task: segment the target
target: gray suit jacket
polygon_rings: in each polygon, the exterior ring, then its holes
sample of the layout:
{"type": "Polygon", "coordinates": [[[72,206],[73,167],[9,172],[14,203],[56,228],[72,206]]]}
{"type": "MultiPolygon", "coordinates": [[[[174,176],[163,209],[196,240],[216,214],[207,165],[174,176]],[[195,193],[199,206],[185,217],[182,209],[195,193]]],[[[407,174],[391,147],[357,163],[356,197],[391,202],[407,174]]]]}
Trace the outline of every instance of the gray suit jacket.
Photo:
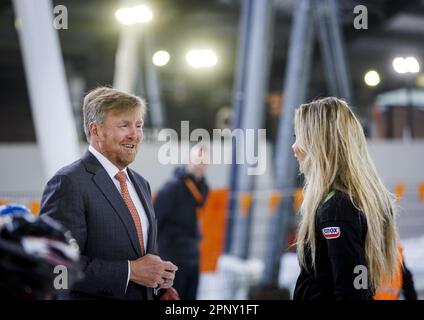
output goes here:
{"type": "MultiPolygon", "coordinates": [[[[130,281],[126,290],[128,274],[128,260],[135,260],[141,256],[141,250],[137,235],[136,227],[121,195],[104,168],[88,150],[81,159],[61,169],[47,184],[42,197],[40,214],[47,214],[60,222],[70,230],[80,247],[84,275],[84,279],[71,288],[71,298],[153,299],[153,290],[134,283],[130,281]]],[[[147,245],[147,253],[157,254],[157,224],[150,198],[151,194],[150,186],[146,180],[134,171],[128,168],[128,174],[135,187],[149,220],[149,229],[147,245]]]]}

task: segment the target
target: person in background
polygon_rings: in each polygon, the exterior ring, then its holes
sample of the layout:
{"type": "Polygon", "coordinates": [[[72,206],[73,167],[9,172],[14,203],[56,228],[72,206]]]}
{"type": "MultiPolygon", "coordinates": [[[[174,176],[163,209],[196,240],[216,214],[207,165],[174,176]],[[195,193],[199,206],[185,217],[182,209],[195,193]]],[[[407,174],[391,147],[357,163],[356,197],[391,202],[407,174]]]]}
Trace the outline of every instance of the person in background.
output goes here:
{"type": "Polygon", "coordinates": [[[198,218],[198,210],[205,204],[207,197],[209,188],[205,178],[205,174],[209,161],[207,152],[204,147],[196,145],[191,149],[190,158],[187,165],[176,168],[173,178],[169,181],[158,191],[154,202],[154,206],[158,221],[158,233],[159,253],[162,258],[174,261],[178,265],[179,271],[175,278],[174,285],[182,300],[192,300],[196,299],[199,276],[199,244],[201,237],[198,218]]]}
{"type": "Polygon", "coordinates": [[[370,300],[381,283],[381,274],[387,275],[388,282],[393,279],[397,269],[398,260],[395,198],[387,190],[379,176],[368,152],[365,136],[361,125],[347,103],[335,97],[329,97],[301,105],[295,112],[294,127],[296,140],[292,147],[301,171],[305,177],[304,192],[304,199],[300,209],[301,219],[297,235],[297,248],[301,271],[296,284],[294,295],[294,300],[314,300],[318,299],[333,300],[370,300]]]}
{"type": "Polygon", "coordinates": [[[166,289],[171,288],[177,268],[173,263],[163,260],[156,254],[157,240],[157,226],[151,199],[150,184],[140,175],[128,167],[135,159],[142,137],[143,118],[145,111],[145,103],[139,97],[107,87],[99,87],[85,95],[83,108],[85,133],[90,146],[82,158],[58,171],[48,182],[42,197],[40,214],[49,216],[57,220],[70,230],[81,249],[81,258],[85,277],[72,288],[70,299],[126,299],[139,300],[154,299],[160,288],[166,289]]]}

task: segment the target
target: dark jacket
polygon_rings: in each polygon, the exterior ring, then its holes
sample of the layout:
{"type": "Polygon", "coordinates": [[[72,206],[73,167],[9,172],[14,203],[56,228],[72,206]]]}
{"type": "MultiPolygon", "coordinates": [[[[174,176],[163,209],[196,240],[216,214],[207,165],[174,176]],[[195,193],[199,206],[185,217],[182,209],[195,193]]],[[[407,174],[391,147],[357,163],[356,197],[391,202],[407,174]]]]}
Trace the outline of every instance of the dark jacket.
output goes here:
{"type": "MultiPolygon", "coordinates": [[[[46,214],[57,220],[69,229],[79,245],[81,253],[81,261],[83,265],[84,279],[76,284],[71,293],[71,298],[88,299],[92,298],[131,299],[153,299],[153,289],[136,284],[130,281],[127,288],[128,270],[128,260],[135,260],[141,256],[141,250],[136,229],[130,213],[121,195],[105,169],[93,155],[88,150],[81,159],[61,169],[47,184],[42,197],[40,214],[46,214]]],[[[150,187],[147,181],[134,171],[128,168],[128,174],[137,192],[149,220],[149,227],[147,247],[147,253],[156,254],[156,240],[157,236],[156,221],[152,205],[150,201],[150,187]]]]}
{"type": "Polygon", "coordinates": [[[199,262],[199,242],[201,238],[199,225],[196,214],[196,209],[204,205],[208,192],[208,186],[204,177],[198,182],[194,176],[187,173],[184,167],[178,167],[174,172],[173,178],[162,187],[157,193],[154,203],[154,207],[158,222],[158,245],[161,258],[172,261],[177,265],[196,266],[199,262]],[[203,196],[204,202],[198,203],[184,182],[184,178],[191,179],[195,184],[203,196]]]}
{"type": "Polygon", "coordinates": [[[406,265],[405,260],[403,260],[402,277],[402,293],[405,300],[416,300],[418,299],[417,294],[414,283],[412,274],[408,267],[406,265]]]}
{"type": "Polygon", "coordinates": [[[336,190],[335,195],[320,206],[317,211],[315,227],[316,253],[316,268],[315,273],[312,267],[312,259],[310,250],[306,250],[307,269],[301,267],[301,273],[297,281],[294,294],[294,300],[366,300],[372,299],[372,290],[358,289],[354,286],[355,278],[363,274],[357,270],[354,274],[355,266],[367,266],[365,254],[365,240],[367,232],[366,218],[353,205],[348,196],[336,190]]]}

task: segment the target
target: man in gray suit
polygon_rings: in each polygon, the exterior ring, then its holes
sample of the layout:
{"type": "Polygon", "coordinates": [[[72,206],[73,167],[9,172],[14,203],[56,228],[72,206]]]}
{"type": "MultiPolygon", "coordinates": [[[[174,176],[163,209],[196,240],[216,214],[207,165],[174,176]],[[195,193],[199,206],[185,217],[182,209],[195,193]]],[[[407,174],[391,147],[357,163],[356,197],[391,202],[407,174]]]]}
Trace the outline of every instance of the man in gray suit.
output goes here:
{"type": "Polygon", "coordinates": [[[71,298],[87,299],[92,298],[131,299],[154,299],[154,288],[171,288],[177,268],[172,262],[163,261],[157,254],[157,229],[156,220],[151,202],[151,192],[149,184],[144,178],[128,167],[134,160],[141,140],[145,102],[138,97],[106,87],[100,87],[85,95],[83,108],[85,132],[89,143],[89,148],[82,158],[58,171],[47,184],[42,197],[41,214],[47,214],[67,227],[79,244],[84,273],[84,279],[71,288],[71,298]]]}

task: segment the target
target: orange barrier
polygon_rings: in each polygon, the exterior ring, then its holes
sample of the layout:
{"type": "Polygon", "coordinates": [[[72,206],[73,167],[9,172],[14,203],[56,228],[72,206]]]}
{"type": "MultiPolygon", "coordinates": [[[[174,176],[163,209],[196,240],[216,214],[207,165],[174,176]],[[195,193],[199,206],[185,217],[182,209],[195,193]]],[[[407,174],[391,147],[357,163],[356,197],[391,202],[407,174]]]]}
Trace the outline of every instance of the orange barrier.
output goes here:
{"type": "MultiPolygon", "coordinates": [[[[28,205],[28,209],[30,210],[32,214],[36,216],[39,214],[41,205],[39,200],[31,200],[28,205]]],[[[9,203],[13,202],[13,201],[5,199],[0,199],[0,205],[8,204],[9,203]]]]}
{"type": "Polygon", "coordinates": [[[418,188],[419,196],[419,200],[420,202],[424,202],[424,183],[421,183],[418,188]]]}
{"type": "Polygon", "coordinates": [[[401,200],[403,197],[405,193],[406,188],[404,183],[399,183],[395,185],[394,191],[395,195],[398,200],[401,200]]]}
{"type": "Polygon", "coordinates": [[[200,263],[200,268],[201,272],[208,272],[215,271],[218,259],[223,249],[225,239],[226,221],[227,216],[228,196],[229,194],[228,189],[216,189],[210,191],[205,206],[201,209],[200,218],[200,224],[202,235],[202,239],[200,245],[200,254],[201,258],[200,263]]]}
{"type": "Polygon", "coordinates": [[[251,207],[253,201],[251,193],[241,193],[240,196],[240,210],[242,214],[242,215],[247,216],[251,207]]]}
{"type": "MultiPolygon", "coordinates": [[[[206,205],[199,211],[199,219],[202,235],[202,239],[200,245],[201,258],[200,265],[201,272],[210,272],[216,270],[217,261],[223,250],[225,238],[225,233],[227,220],[227,211],[229,192],[226,188],[210,190],[206,205]]],[[[270,214],[275,214],[277,207],[283,196],[281,192],[273,192],[269,197],[268,205],[270,214]]],[[[252,195],[249,193],[241,195],[240,207],[243,214],[248,214],[250,208],[253,202],[252,195]]],[[[294,193],[294,210],[298,211],[303,200],[302,188],[297,188],[294,193]]],[[[31,212],[38,216],[40,209],[40,200],[33,200],[28,203],[31,212]]],[[[400,183],[395,186],[395,195],[400,199],[404,196],[406,188],[404,183],[400,183]]],[[[418,193],[419,201],[424,202],[424,182],[418,185],[418,193]]],[[[289,240],[289,245],[294,243],[294,229],[289,240]]],[[[10,200],[4,199],[0,199],[0,205],[5,204],[10,202],[10,200]]]]}
{"type": "Polygon", "coordinates": [[[281,201],[283,197],[283,195],[281,192],[275,191],[273,192],[272,192],[269,198],[269,202],[268,205],[270,210],[268,211],[272,214],[270,215],[274,215],[277,211],[278,205],[281,201]]]}
{"type": "MultiPolygon", "coordinates": [[[[202,235],[202,240],[200,244],[200,251],[201,255],[200,268],[201,272],[212,272],[216,270],[217,262],[223,250],[225,238],[225,234],[227,219],[228,200],[229,192],[227,188],[210,190],[205,206],[199,211],[199,218],[202,235]]],[[[249,193],[241,195],[240,203],[243,214],[248,214],[251,205],[253,201],[252,195],[249,193]]],[[[269,199],[269,207],[271,214],[275,213],[278,205],[282,198],[282,192],[273,192],[269,199]]],[[[302,189],[298,188],[295,192],[294,197],[294,207],[297,212],[303,199],[302,189]]],[[[295,230],[292,230],[288,245],[294,244],[295,239],[295,230]]]]}
{"type": "MultiPolygon", "coordinates": [[[[275,214],[277,210],[279,204],[283,197],[282,193],[278,191],[273,191],[269,197],[268,205],[271,214],[275,214]]],[[[301,188],[296,188],[294,192],[294,197],[293,202],[294,200],[293,207],[294,211],[296,212],[299,210],[303,200],[303,189],[301,188]]]]}
{"type": "Polygon", "coordinates": [[[29,207],[30,211],[36,216],[38,216],[40,211],[41,205],[40,201],[38,200],[32,200],[31,202],[30,200],[29,207]]]}
{"type": "Polygon", "coordinates": [[[296,188],[296,189],[294,193],[294,199],[293,208],[295,212],[298,212],[300,208],[303,201],[303,189],[301,188],[296,188]]]}

